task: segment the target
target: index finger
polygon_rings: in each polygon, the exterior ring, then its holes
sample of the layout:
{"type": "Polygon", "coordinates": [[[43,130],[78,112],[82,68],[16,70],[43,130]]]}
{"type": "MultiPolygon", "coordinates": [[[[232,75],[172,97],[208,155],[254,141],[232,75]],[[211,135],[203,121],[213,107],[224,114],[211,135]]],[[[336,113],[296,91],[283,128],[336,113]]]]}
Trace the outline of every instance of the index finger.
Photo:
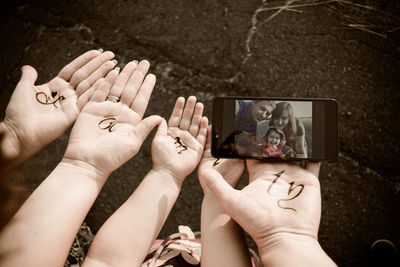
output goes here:
{"type": "Polygon", "coordinates": [[[168,122],[168,126],[171,127],[178,127],[181,120],[182,115],[183,111],[183,108],[185,104],[185,98],[181,97],[177,97],[179,98],[177,99],[173,110],[168,122]]]}
{"type": "Polygon", "coordinates": [[[156,82],[156,76],[152,74],[148,74],[150,75],[147,75],[144,81],[132,103],[131,108],[142,118],[145,112],[151,95],[156,82]]]}
{"type": "Polygon", "coordinates": [[[58,77],[59,77],[67,81],[69,81],[74,73],[83,66],[91,60],[101,54],[102,53],[98,50],[91,50],[81,55],[68,64],[59,72],[58,77]]]}

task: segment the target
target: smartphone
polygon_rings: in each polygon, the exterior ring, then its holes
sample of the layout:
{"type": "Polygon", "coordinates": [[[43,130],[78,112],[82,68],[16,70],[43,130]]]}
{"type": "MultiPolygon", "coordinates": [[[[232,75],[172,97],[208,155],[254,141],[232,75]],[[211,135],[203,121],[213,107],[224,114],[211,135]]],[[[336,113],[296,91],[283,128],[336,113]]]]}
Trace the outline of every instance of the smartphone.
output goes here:
{"type": "Polygon", "coordinates": [[[277,160],[335,161],[338,157],[338,102],[333,99],[306,98],[244,97],[217,97],[213,100],[212,123],[212,155],[216,158],[247,158],[277,160]]]}

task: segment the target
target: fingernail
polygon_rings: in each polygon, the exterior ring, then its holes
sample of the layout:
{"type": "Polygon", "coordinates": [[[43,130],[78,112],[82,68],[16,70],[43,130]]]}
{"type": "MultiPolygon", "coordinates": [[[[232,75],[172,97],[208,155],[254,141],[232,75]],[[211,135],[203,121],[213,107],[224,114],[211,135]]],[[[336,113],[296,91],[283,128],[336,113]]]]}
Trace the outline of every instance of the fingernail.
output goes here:
{"type": "Polygon", "coordinates": [[[119,74],[120,68],[120,67],[116,67],[114,68],[119,74]]]}
{"type": "Polygon", "coordinates": [[[101,48],[97,50],[100,52],[101,54],[104,50],[101,48]]]}
{"type": "Polygon", "coordinates": [[[136,60],[131,61],[136,64],[138,64],[138,61],[136,60]]]}
{"type": "Polygon", "coordinates": [[[117,65],[118,61],[114,59],[111,61],[115,64],[113,65],[117,65]]]}

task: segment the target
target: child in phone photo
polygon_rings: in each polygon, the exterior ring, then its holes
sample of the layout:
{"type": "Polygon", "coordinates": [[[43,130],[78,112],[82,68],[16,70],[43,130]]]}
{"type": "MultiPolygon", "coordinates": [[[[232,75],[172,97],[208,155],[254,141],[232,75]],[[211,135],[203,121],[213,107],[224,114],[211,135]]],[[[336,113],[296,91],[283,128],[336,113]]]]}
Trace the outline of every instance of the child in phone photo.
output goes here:
{"type": "Polygon", "coordinates": [[[284,133],[273,126],[271,126],[267,131],[264,137],[264,142],[265,140],[266,144],[262,149],[262,155],[268,157],[279,158],[283,158],[285,157],[284,150],[285,137],[284,133]]]}

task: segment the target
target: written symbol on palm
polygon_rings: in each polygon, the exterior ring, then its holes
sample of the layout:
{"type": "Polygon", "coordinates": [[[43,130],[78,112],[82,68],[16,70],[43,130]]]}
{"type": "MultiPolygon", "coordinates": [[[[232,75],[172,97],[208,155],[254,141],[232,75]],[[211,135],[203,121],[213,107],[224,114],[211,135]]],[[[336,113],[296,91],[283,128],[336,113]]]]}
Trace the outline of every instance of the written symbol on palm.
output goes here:
{"type": "Polygon", "coordinates": [[[221,159],[219,158],[217,158],[213,163],[213,167],[214,167],[219,164],[220,164],[219,160],[221,159]]]}
{"type": "MultiPolygon", "coordinates": [[[[289,207],[282,206],[281,203],[282,202],[289,201],[294,199],[298,197],[302,192],[304,188],[304,186],[303,184],[295,185],[293,180],[289,183],[289,187],[287,195],[290,196],[291,193],[297,188],[299,188],[298,192],[293,197],[287,198],[278,199],[277,204],[280,208],[285,209],[291,210],[297,212],[297,210],[293,208],[289,207]]],[[[268,188],[267,192],[271,195],[274,195],[270,192],[272,188],[276,183],[280,177],[284,172],[284,170],[281,171],[281,172],[274,174],[276,177],[272,182],[268,188]]]]}
{"type": "Polygon", "coordinates": [[[58,98],[54,98],[57,96],[57,92],[51,92],[51,97],[49,96],[44,92],[37,92],[36,95],[36,99],[40,104],[47,105],[52,105],[57,108],[56,103],[59,102],[61,103],[65,98],[64,96],[59,96],[58,98]]]}
{"type": "Polygon", "coordinates": [[[113,130],[112,131],[113,127],[117,124],[114,121],[117,119],[115,118],[106,118],[102,120],[101,120],[98,125],[98,127],[102,130],[109,130],[107,131],[112,132],[113,130]]]}
{"type": "Polygon", "coordinates": [[[179,151],[178,150],[178,154],[182,154],[182,152],[187,150],[187,146],[182,143],[180,137],[176,137],[175,140],[175,144],[178,144],[177,148],[178,148],[182,147],[183,149],[179,151]]]}

